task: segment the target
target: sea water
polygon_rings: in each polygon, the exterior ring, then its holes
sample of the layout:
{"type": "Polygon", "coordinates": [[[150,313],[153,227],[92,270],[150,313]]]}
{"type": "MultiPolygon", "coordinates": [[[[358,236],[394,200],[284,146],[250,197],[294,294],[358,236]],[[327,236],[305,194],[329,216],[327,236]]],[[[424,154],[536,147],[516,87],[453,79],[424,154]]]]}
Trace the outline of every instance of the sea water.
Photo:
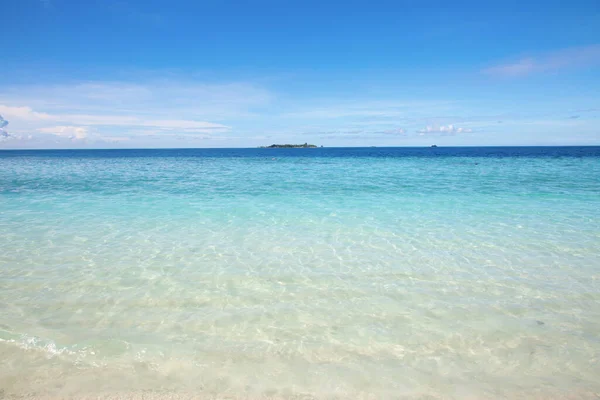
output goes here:
{"type": "Polygon", "coordinates": [[[596,398],[600,393],[600,148],[426,148],[0,151],[0,396],[79,397],[86,396],[236,398],[410,398],[596,398]]]}

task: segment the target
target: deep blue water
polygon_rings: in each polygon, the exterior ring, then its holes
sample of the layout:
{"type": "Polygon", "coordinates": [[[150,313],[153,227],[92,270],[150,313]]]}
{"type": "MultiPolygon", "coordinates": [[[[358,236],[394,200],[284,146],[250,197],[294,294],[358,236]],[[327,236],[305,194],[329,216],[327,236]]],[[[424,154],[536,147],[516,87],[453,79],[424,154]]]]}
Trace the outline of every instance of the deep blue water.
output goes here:
{"type": "Polygon", "coordinates": [[[246,157],[320,157],[324,158],[339,157],[455,157],[594,157],[600,157],[600,146],[571,146],[555,147],[545,146],[543,147],[390,147],[341,148],[283,149],[239,148],[191,149],[121,149],[73,150],[0,150],[0,157],[112,157],[246,157]]]}

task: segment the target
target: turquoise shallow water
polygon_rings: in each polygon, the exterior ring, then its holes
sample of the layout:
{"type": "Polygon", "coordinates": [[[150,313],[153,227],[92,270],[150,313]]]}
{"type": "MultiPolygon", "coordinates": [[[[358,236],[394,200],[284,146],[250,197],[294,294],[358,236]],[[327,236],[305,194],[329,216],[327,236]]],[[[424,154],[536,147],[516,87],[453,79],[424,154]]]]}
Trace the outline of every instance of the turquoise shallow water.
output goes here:
{"type": "Polygon", "coordinates": [[[5,395],[73,396],[151,391],[165,394],[192,393],[197,396],[339,398],[597,398],[600,387],[600,148],[508,148],[500,149],[296,149],[0,152],[0,387],[5,395]]]}

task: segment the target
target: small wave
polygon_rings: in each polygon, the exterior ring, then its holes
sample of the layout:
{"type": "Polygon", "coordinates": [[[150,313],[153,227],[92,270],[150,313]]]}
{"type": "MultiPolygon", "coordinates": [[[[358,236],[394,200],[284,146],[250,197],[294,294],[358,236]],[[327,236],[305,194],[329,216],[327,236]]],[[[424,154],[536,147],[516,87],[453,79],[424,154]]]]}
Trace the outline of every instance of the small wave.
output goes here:
{"type": "Polygon", "coordinates": [[[13,334],[7,331],[0,333],[0,342],[14,345],[19,348],[28,351],[35,351],[45,354],[47,358],[52,358],[60,356],[67,357],[75,357],[77,361],[81,361],[84,357],[93,356],[96,354],[94,350],[88,347],[84,347],[79,349],[75,346],[69,347],[68,346],[62,347],[56,344],[53,340],[45,339],[35,336],[24,334],[13,334]]]}

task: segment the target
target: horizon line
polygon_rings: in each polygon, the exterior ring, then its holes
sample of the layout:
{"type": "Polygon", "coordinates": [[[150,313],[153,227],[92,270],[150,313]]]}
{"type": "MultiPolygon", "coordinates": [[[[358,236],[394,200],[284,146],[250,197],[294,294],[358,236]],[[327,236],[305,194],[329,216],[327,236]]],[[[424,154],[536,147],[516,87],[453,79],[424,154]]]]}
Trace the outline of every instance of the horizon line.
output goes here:
{"type": "MultiPolygon", "coordinates": [[[[100,151],[113,150],[117,151],[124,150],[225,150],[242,149],[271,150],[279,148],[259,147],[142,147],[120,148],[0,148],[0,151],[93,151],[95,150],[100,151]]],[[[529,147],[600,147],[600,144],[562,145],[457,145],[453,146],[439,145],[433,145],[411,146],[379,146],[375,145],[359,146],[318,146],[314,148],[310,148],[311,150],[320,149],[364,148],[455,148],[506,148],[529,147]]],[[[295,150],[301,150],[304,148],[289,148],[295,150]]]]}

